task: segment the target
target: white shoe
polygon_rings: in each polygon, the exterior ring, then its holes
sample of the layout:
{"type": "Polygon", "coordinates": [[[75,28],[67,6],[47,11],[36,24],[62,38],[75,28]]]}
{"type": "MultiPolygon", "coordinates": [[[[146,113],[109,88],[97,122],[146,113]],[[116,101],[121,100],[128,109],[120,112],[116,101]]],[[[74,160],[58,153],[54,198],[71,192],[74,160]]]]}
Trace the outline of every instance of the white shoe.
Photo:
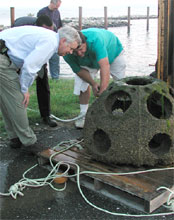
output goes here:
{"type": "MultiPolygon", "coordinates": [[[[84,126],[85,120],[85,116],[86,115],[82,116],[83,117],[75,121],[75,127],[78,128],[83,128],[84,126]]],[[[78,115],[80,116],[83,114],[78,115]]]]}

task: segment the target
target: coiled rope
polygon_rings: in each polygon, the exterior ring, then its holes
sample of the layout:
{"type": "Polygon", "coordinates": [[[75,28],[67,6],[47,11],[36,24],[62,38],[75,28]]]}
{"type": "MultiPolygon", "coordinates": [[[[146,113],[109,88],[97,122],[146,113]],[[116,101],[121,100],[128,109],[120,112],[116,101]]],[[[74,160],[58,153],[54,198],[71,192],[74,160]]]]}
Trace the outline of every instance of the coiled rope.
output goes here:
{"type": "Polygon", "coordinates": [[[55,178],[62,177],[76,177],[77,179],[77,186],[81,195],[86,202],[91,206],[105,213],[117,216],[136,217],[149,217],[154,216],[173,215],[174,213],[174,199],[171,198],[174,196],[174,191],[171,190],[166,187],[162,186],[158,188],[157,187],[157,191],[162,190],[166,190],[170,192],[167,202],[167,207],[172,210],[172,212],[162,213],[153,214],[139,215],[134,215],[115,212],[112,212],[99,207],[90,202],[83,193],[83,192],[80,185],[80,175],[86,174],[105,175],[114,175],[118,176],[123,175],[129,175],[140,174],[150,172],[168,170],[174,170],[174,167],[169,168],[153,169],[143,171],[139,171],[124,173],[108,173],[104,172],[84,171],[80,171],[80,168],[78,164],[72,162],[62,161],[58,162],[55,166],[52,160],[56,155],[61,153],[73,147],[81,148],[81,147],[80,143],[84,140],[76,141],[78,140],[70,140],[72,141],[67,141],[59,143],[57,146],[52,149],[57,149],[58,147],[62,150],[60,150],[51,155],[49,159],[52,169],[48,175],[44,178],[34,179],[30,179],[26,177],[27,172],[28,173],[38,165],[38,164],[35,165],[26,171],[24,172],[23,177],[19,182],[11,186],[8,193],[0,193],[1,196],[12,196],[12,198],[16,199],[18,195],[23,196],[24,196],[23,190],[27,187],[39,187],[47,185],[49,186],[56,191],[62,191],[66,189],[66,182],[65,182],[63,187],[58,189],[59,188],[54,187],[52,183],[55,178]],[[70,171],[71,166],[76,167],[76,173],[72,175],[68,174],[68,171],[70,171]],[[61,165],[65,166],[66,170],[62,173],[61,174],[57,174],[59,171],[61,165]]]}

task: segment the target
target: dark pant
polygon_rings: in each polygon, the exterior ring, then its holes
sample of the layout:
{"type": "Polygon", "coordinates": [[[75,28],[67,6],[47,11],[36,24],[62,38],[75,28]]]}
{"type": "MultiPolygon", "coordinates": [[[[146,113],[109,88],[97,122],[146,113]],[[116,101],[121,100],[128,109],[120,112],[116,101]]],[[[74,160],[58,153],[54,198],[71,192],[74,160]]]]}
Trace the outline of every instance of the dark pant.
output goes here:
{"type": "Polygon", "coordinates": [[[36,80],[36,85],[37,97],[39,108],[40,113],[41,117],[45,117],[50,115],[50,87],[49,87],[47,71],[46,64],[42,67],[42,70],[40,71],[44,71],[43,78],[42,78],[38,76],[36,80]]]}

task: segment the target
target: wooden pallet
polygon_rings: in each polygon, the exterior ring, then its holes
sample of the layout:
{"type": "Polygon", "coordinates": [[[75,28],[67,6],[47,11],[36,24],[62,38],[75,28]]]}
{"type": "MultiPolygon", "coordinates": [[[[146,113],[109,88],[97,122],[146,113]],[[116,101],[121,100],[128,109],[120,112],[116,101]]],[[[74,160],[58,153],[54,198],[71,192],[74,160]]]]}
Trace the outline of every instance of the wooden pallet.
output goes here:
{"type": "MultiPolygon", "coordinates": [[[[163,170],[165,171],[152,172],[141,174],[120,176],[112,175],[111,176],[101,175],[86,174],[80,176],[80,185],[84,186],[89,189],[93,190],[97,192],[122,203],[130,207],[147,213],[151,213],[165,203],[166,203],[169,195],[169,192],[165,190],[156,191],[160,186],[164,186],[174,191],[174,170],[163,170]]],[[[139,170],[146,170],[142,167],[138,169],[130,166],[116,166],[112,167],[100,162],[91,159],[90,155],[85,152],[85,150],[79,150],[75,147],[68,150],[63,153],[57,155],[53,158],[53,162],[58,163],[56,162],[64,161],[76,163],[80,166],[80,171],[91,171],[113,173],[122,173],[135,171],[139,170]]],[[[39,153],[38,163],[41,165],[48,163],[50,156],[56,152],[51,149],[49,149],[39,153]]],[[[71,171],[75,173],[75,167],[72,166],[71,171]]],[[[71,180],[74,181],[73,177],[71,180]]]]}

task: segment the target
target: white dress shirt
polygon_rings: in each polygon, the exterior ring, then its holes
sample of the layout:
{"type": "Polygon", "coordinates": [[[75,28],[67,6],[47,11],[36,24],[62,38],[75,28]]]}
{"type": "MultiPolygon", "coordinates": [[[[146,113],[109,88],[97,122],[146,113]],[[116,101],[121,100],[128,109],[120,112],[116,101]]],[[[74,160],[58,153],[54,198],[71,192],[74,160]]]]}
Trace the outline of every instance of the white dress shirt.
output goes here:
{"type": "Polygon", "coordinates": [[[36,76],[36,74],[47,61],[51,58],[53,54],[58,52],[59,40],[59,34],[47,29],[41,27],[31,26],[20,26],[22,27],[17,27],[4,30],[4,31],[0,32],[0,39],[4,39],[7,49],[8,47],[8,54],[11,60],[17,67],[21,69],[20,77],[21,91],[23,93],[27,93],[28,89],[32,84],[36,76]]]}

